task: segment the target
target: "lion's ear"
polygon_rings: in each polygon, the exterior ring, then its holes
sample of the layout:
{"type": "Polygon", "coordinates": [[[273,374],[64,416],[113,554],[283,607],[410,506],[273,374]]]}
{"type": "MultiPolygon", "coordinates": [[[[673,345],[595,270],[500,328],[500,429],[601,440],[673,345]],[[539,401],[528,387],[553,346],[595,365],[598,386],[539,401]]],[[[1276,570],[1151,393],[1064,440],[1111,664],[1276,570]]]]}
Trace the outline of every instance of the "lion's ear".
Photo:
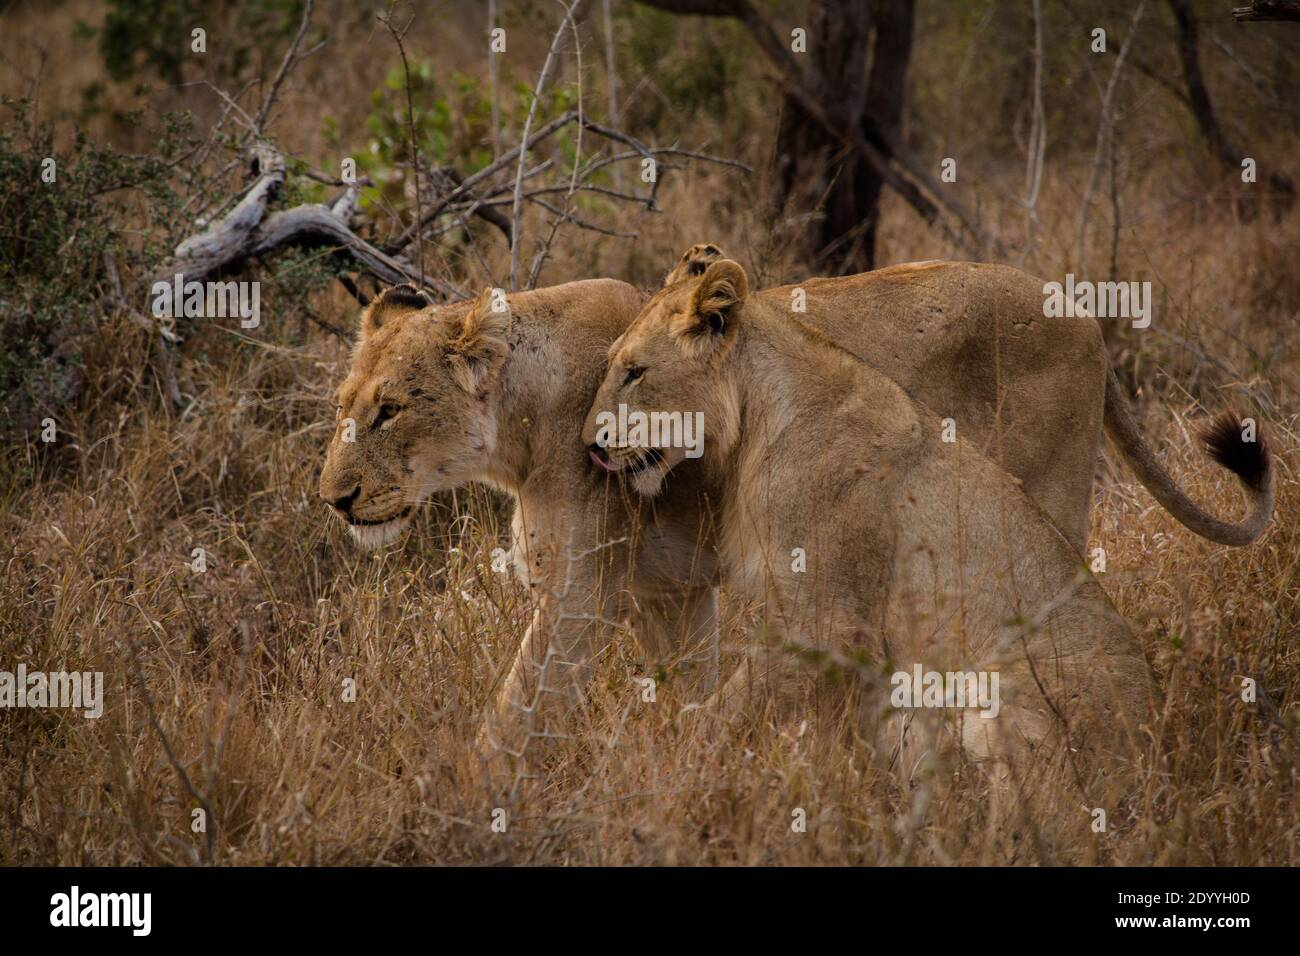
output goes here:
{"type": "Polygon", "coordinates": [[[724,252],[714,243],[697,243],[689,248],[666,277],[664,282],[665,286],[703,275],[709,264],[727,258],[724,252]]]}
{"type": "Polygon", "coordinates": [[[449,358],[460,384],[472,394],[481,394],[490,384],[509,353],[508,337],[511,325],[510,308],[504,290],[486,286],[479,297],[455,326],[449,352],[449,358]]]}
{"type": "Polygon", "coordinates": [[[748,280],[743,268],[733,260],[725,259],[713,263],[706,269],[693,293],[689,312],[678,321],[673,331],[685,340],[693,340],[698,346],[706,343],[717,344],[732,340],[742,307],[748,295],[748,280]]]}
{"type": "Polygon", "coordinates": [[[362,317],[361,328],[363,335],[368,335],[394,319],[409,312],[421,310],[432,304],[431,300],[412,284],[404,283],[384,289],[367,307],[362,317]]]}

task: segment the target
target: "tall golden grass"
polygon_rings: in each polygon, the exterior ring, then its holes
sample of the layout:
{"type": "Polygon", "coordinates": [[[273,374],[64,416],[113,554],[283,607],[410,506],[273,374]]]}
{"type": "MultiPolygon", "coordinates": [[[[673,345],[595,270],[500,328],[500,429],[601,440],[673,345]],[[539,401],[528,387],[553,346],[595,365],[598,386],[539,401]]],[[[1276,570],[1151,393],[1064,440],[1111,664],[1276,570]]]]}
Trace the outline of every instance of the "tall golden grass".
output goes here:
{"type": "MultiPolygon", "coordinates": [[[[1103,585],[1138,633],[1165,696],[1135,790],[1097,834],[1089,806],[1029,806],[1001,799],[956,755],[907,792],[878,777],[850,737],[815,720],[790,724],[761,712],[728,735],[679,721],[670,702],[643,703],[632,681],[646,666],[629,640],[601,660],[587,710],[514,791],[487,786],[473,742],[483,704],[527,623],[527,595],[491,565],[491,550],[505,543],[505,502],[481,487],[432,501],[400,543],[375,555],[359,553],[316,497],[317,474],[332,426],[332,391],[347,369],[347,345],[320,332],[295,345],[196,328],[181,363],[182,388],[193,400],[179,413],[160,400],[148,369],[148,339],[124,314],[106,315],[87,355],[87,398],[60,414],[58,445],[17,447],[3,473],[0,664],[104,671],[108,702],[101,720],[59,710],[0,711],[0,863],[132,865],[143,863],[300,864],[513,863],[550,864],[1294,864],[1300,861],[1300,810],[1295,767],[1300,663],[1300,518],[1296,517],[1297,361],[1294,328],[1300,281],[1294,262],[1300,214],[1243,222],[1216,184],[1179,196],[1168,166],[1127,179],[1118,275],[1156,283],[1156,323],[1147,333],[1108,328],[1115,360],[1137,386],[1147,437],[1197,499],[1220,516],[1241,511],[1235,484],[1198,453],[1191,426],[1205,411],[1229,404],[1261,412],[1279,471],[1277,519],[1260,543],[1234,551],[1195,538],[1155,505],[1121,464],[1101,462],[1090,546],[1107,551],[1103,585]],[[1242,678],[1258,680],[1259,702],[1241,701],[1242,678]],[[190,570],[195,547],[207,551],[207,571],[190,570]],[[193,831],[195,809],[207,811],[207,832],[193,831]],[[802,808],[807,831],[791,829],[802,808]]],[[[620,213],[643,237],[634,243],[565,233],[545,281],[607,274],[651,285],[691,241],[718,241],[770,284],[799,276],[746,198],[755,187],[730,173],[703,171],[666,182],[662,216],[620,213]]],[[[1035,242],[1023,250],[1023,267],[1046,276],[1105,271],[1111,253],[1105,206],[1099,201],[1081,262],[1071,254],[1086,163],[1048,162],[1035,242]]],[[[365,73],[390,50],[342,37],[338,79],[314,72],[280,131],[309,150],[319,122],[303,101],[365,73]]],[[[1016,162],[961,176],[988,221],[1013,243],[1023,239],[1016,162]]],[[[883,208],[881,262],[958,255],[893,199],[883,208]]],[[[324,319],[349,328],[357,310],[342,293],[328,292],[312,304],[324,319]]],[[[729,601],[724,629],[732,649],[748,635],[749,609],[729,601]]],[[[1179,175],[1213,177],[1190,160],[1174,160],[1179,175]]],[[[764,135],[754,135],[745,158],[762,165],[764,135]]],[[[770,132],[774,117],[753,102],[750,117],[770,132]]]]}

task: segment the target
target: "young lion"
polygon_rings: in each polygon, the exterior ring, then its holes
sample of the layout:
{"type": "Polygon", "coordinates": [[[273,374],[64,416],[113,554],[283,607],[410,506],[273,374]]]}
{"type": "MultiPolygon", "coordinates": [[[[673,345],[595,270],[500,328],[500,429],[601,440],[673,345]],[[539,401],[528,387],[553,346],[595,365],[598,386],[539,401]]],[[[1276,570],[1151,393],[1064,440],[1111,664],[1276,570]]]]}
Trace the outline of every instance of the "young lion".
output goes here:
{"type": "MultiPolygon", "coordinates": [[[[896,265],[853,276],[814,279],[754,293],[812,327],[891,378],[942,417],[958,420],[964,436],[1017,480],[1027,495],[1081,553],[1085,548],[1095,468],[1103,429],[1142,483],[1166,510],[1193,532],[1218,543],[1240,546],[1254,542],[1267,526],[1274,505],[1274,476],[1266,455],[1241,453],[1229,434],[1217,433],[1207,447],[1214,459],[1239,477],[1250,510],[1239,523],[1223,522],[1204,511],[1182,491],[1141,436],[1119,383],[1109,363],[1099,325],[1093,319],[1044,316],[1043,281],[1008,265],[933,261],[896,265]]],[[[701,243],[689,248],[666,279],[665,286],[702,275],[710,263],[726,258],[717,244],[701,243]]]]}
{"type": "MultiPolygon", "coordinates": [[[[582,432],[602,466],[646,476],[642,492],[656,492],[667,476],[705,483],[717,515],[717,542],[726,580],[766,604],[768,623],[798,649],[909,673],[917,663],[935,671],[998,672],[1001,710],[995,719],[965,718],[960,740],[972,755],[1006,754],[1021,746],[1111,751],[1145,716],[1151,691],[1148,669],[1137,642],[1095,581],[1083,572],[1076,552],[1009,477],[962,438],[945,442],[940,419],[890,380],[766,298],[749,294],[746,274],[736,262],[713,262],[700,279],[676,284],[658,293],[611,349],[611,363],[582,432]],[[683,468],[687,453],[677,446],[639,447],[611,435],[613,423],[634,413],[704,417],[703,458],[683,468]]],[[[790,678],[789,655],[777,655],[772,678],[778,685],[790,678]]]]}

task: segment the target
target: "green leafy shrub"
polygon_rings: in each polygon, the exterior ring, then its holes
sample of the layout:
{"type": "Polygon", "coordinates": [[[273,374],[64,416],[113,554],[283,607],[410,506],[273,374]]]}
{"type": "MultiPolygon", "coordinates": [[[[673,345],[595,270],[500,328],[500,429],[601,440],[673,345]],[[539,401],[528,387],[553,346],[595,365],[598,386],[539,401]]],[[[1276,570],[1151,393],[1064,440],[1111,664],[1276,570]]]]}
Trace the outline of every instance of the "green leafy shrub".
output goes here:
{"type": "Polygon", "coordinates": [[[664,122],[678,129],[681,122],[702,115],[717,120],[725,119],[728,112],[728,95],[740,87],[740,77],[747,61],[752,64],[756,59],[752,42],[741,26],[730,18],[712,19],[708,30],[693,30],[689,20],[637,4],[624,5],[619,16],[619,35],[627,38],[624,48],[631,61],[632,74],[652,77],[660,96],[644,96],[634,99],[627,118],[632,128],[659,129],[664,122]]]}
{"type": "Polygon", "coordinates": [[[102,312],[104,296],[114,287],[107,267],[111,259],[121,277],[145,271],[170,248],[168,238],[178,202],[169,182],[170,162],[188,133],[187,115],[166,116],[156,156],[131,156],[92,143],[79,133],[67,153],[57,153],[51,128],[31,120],[26,102],[5,101],[2,106],[12,115],[0,128],[0,249],[0,429],[26,430],[74,395],[79,378],[81,340],[102,312]],[[130,210],[121,198],[127,190],[136,190],[130,210]]]}
{"type": "MultiPolygon", "coordinates": [[[[474,173],[492,162],[491,101],[489,88],[476,78],[456,71],[444,82],[435,77],[431,61],[412,62],[410,72],[415,138],[424,167],[449,167],[465,177],[474,173]]],[[[407,185],[411,160],[411,124],[408,120],[404,70],[399,63],[371,95],[371,109],[366,122],[369,135],[365,148],[356,156],[359,172],[370,177],[390,208],[406,211],[413,205],[413,195],[407,185]]],[[[533,89],[524,83],[502,85],[500,120],[503,131],[503,150],[516,142],[527,116],[533,89]]],[[[533,123],[536,128],[576,106],[576,93],[570,85],[558,85],[543,96],[533,123]]],[[[559,130],[545,145],[545,151],[566,169],[573,162],[576,149],[576,127],[559,130]]],[[[326,119],[326,135],[332,142],[339,143],[338,124],[326,119]]],[[[363,194],[363,209],[373,203],[379,193],[363,194]]]]}
{"type": "Polygon", "coordinates": [[[184,63],[194,61],[190,46],[191,30],[201,27],[207,31],[210,54],[215,59],[213,75],[219,78],[239,76],[258,58],[266,59],[294,34],[302,15],[303,0],[208,0],[202,3],[178,3],[173,0],[112,0],[99,35],[100,54],[111,78],[119,81],[150,71],[169,83],[181,83],[184,63]],[[215,33],[223,42],[213,43],[215,33]]]}

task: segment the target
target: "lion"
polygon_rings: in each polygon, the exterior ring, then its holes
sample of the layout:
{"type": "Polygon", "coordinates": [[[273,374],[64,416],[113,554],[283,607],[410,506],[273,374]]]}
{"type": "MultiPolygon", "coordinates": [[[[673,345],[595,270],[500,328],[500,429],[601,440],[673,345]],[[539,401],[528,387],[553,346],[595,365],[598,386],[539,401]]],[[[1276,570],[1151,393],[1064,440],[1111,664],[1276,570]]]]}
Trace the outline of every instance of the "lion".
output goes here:
{"type": "Polygon", "coordinates": [[[517,752],[528,729],[518,718],[546,720],[538,704],[579,699],[595,656],[622,622],[629,622],[649,653],[663,660],[698,644],[704,680],[716,679],[717,570],[710,548],[700,546],[701,504],[685,486],[650,506],[635,496],[612,493],[604,474],[592,468],[578,439],[587,407],[603,374],[607,349],[635,316],[646,297],[632,286],[612,279],[594,279],[508,295],[486,288],[476,301],[436,306],[409,284],[388,289],[366,307],[348,375],[338,389],[335,430],[320,477],[319,493],[362,546],[376,548],[395,540],[417,504],[432,494],[479,480],[507,494],[515,503],[511,526],[513,568],[535,597],[534,617],[489,707],[484,724],[484,748],[517,752]]]}
{"type": "MultiPolygon", "coordinates": [[[[611,363],[583,427],[583,441],[602,450],[604,466],[639,477],[638,490],[649,496],[671,489],[670,474],[706,487],[717,519],[716,543],[725,580],[743,594],[764,603],[766,628],[788,646],[864,669],[909,672],[915,664],[943,672],[996,672],[1000,679],[1000,719],[962,719],[960,743],[976,759],[1005,756],[1022,748],[1064,754],[1114,751],[1121,737],[1132,740],[1154,694],[1142,648],[1099,586],[1083,569],[1077,552],[1008,475],[959,435],[947,442],[942,420],[887,377],[781,307],[770,295],[750,295],[745,270],[732,260],[713,261],[698,279],[679,282],[656,294],[611,348],[611,363]],[[706,428],[702,456],[688,468],[682,447],[622,442],[614,427],[636,412],[670,421],[701,415],[706,428]]],[[[789,654],[770,659],[768,681],[779,688],[792,674],[789,654]]],[[[739,693],[734,677],[720,700],[739,693]]]]}
{"type": "MultiPolygon", "coordinates": [[[[1086,546],[1094,477],[1103,431],[1158,503],[1189,530],[1216,543],[1242,547],[1255,541],[1267,526],[1275,503],[1275,478],[1266,456],[1236,456],[1231,438],[1206,443],[1212,459],[1236,474],[1247,500],[1247,514],[1239,523],[1220,521],[1193,502],[1171,477],[1140,433],[1119,381],[1109,363],[1099,325],[1093,318],[1044,317],[1043,281],[1012,267],[979,263],[932,261],[902,264],[848,277],[814,279],[757,293],[887,375],[937,413],[958,423],[964,435],[1021,483],[1024,491],[1081,553],[1086,546]]],[[[695,243],[667,276],[665,286],[696,277],[726,256],[716,243],[695,243]]]]}
{"type": "MultiPolygon", "coordinates": [[[[319,494],[362,546],[380,547],[394,540],[424,497],[477,479],[511,496],[513,565],[538,599],[534,618],[488,709],[489,718],[530,708],[543,683],[558,699],[579,700],[590,660],[621,626],[628,626],[656,662],[685,656],[703,694],[717,678],[717,556],[706,520],[708,499],[683,470],[649,506],[592,463],[578,444],[584,418],[606,369],[608,350],[647,302],[646,294],[626,283],[604,278],[509,295],[483,293],[476,301],[436,306],[410,285],[388,289],[365,309],[348,376],[338,390],[338,421],[320,477],[319,494]],[[538,683],[548,652],[567,663],[538,683]]],[[[958,304],[943,306],[959,342],[935,334],[900,344],[907,387],[936,405],[950,375],[981,397],[960,414],[962,432],[1024,482],[1025,490],[1081,547],[1102,414],[1104,355],[1094,322],[1077,320],[1066,327],[1022,317],[1004,305],[958,322],[958,304]],[[1049,389],[1053,379],[1071,383],[1085,366],[1093,382],[1062,402],[1049,389]],[[1000,328],[1012,339],[1022,325],[1023,349],[1009,348],[995,376],[979,367],[995,365],[1000,328]],[[1005,436],[998,456],[998,412],[1026,431],[1005,436]],[[1049,331],[1060,339],[1033,347],[1030,338],[1049,331]],[[1046,476],[1068,476],[1060,494],[1046,476]],[[1028,355],[1023,374],[1011,359],[1028,355]],[[1017,411],[1020,402],[1043,408],[1017,411]]],[[[942,289],[996,305],[998,290],[984,281],[1003,273],[956,264],[948,281],[940,268],[900,267],[842,280],[806,282],[808,312],[799,316],[859,355],[889,347],[870,319],[888,302],[904,305],[916,295],[920,314],[933,317],[942,289]]],[[[719,257],[703,243],[687,254],[688,262],[719,257]]],[[[789,304],[792,287],[757,294],[789,304]]],[[[906,311],[898,306],[883,322],[906,323],[906,311]]],[[[1016,299],[1029,309],[1027,288],[1016,299]]]]}

